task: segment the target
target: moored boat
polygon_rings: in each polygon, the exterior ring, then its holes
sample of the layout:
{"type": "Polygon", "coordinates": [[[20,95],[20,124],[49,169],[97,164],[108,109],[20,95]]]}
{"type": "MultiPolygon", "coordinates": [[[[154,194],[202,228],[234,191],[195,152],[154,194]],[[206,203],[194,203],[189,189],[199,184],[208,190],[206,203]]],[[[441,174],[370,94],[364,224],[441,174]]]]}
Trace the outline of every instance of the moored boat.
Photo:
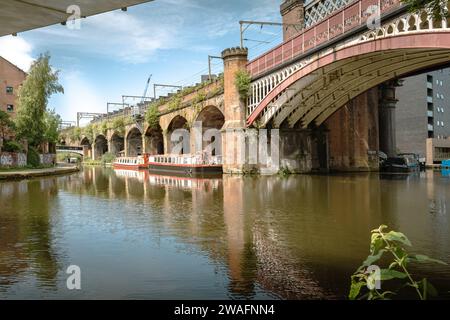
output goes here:
{"type": "Polygon", "coordinates": [[[116,159],[113,164],[113,168],[115,169],[126,170],[144,170],[148,169],[149,165],[149,155],[147,154],[143,154],[145,155],[134,157],[122,157],[116,158],[116,159]]]}
{"type": "Polygon", "coordinates": [[[222,160],[220,156],[212,156],[208,157],[200,155],[158,155],[149,157],[149,170],[153,172],[174,173],[190,175],[219,174],[223,174],[222,164],[222,160]]]}
{"type": "Polygon", "coordinates": [[[389,157],[384,161],[382,163],[380,168],[382,172],[395,173],[405,173],[416,172],[420,170],[419,162],[413,157],[409,156],[402,155],[397,157],[389,157]]]}

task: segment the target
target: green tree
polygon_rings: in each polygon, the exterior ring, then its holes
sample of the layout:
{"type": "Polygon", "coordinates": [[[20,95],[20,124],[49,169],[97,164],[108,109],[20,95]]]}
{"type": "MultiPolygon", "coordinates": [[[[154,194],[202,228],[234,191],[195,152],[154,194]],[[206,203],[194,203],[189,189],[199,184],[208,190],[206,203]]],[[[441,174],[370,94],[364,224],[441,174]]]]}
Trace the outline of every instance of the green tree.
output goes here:
{"type": "Polygon", "coordinates": [[[46,115],[48,100],[51,95],[55,93],[64,92],[63,87],[59,84],[58,79],[59,71],[53,71],[50,62],[50,55],[47,53],[40,56],[33,64],[27,77],[18,93],[18,111],[16,121],[17,134],[18,138],[24,138],[28,140],[29,145],[37,147],[46,139],[45,135],[47,126],[46,121],[46,115]]]}
{"type": "Polygon", "coordinates": [[[9,114],[1,110],[0,111],[0,133],[3,140],[5,140],[6,134],[11,131],[14,130],[15,125],[14,123],[11,119],[9,114]]]}
{"type": "Polygon", "coordinates": [[[61,117],[57,114],[56,114],[54,110],[50,110],[52,111],[46,111],[44,117],[45,129],[44,136],[44,140],[47,142],[55,144],[58,142],[59,136],[59,131],[58,133],[59,126],[61,122],[61,117]]]}
{"type": "Polygon", "coordinates": [[[424,10],[428,12],[435,20],[441,20],[445,17],[448,17],[448,10],[447,1],[441,0],[400,0],[405,4],[409,5],[409,9],[411,12],[415,12],[419,10],[424,10]]]}

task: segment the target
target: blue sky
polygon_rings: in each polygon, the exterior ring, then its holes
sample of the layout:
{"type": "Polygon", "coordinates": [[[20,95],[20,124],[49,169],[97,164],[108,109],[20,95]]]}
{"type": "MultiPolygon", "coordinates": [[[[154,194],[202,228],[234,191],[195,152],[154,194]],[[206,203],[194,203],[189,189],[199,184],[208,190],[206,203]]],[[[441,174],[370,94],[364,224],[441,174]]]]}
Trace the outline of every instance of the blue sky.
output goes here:
{"type": "MultiPolygon", "coordinates": [[[[60,81],[65,89],[65,94],[52,96],[49,107],[57,110],[64,120],[76,120],[76,111],[91,112],[106,112],[106,102],[120,102],[122,95],[142,95],[148,75],[153,73],[152,83],[166,83],[186,86],[200,81],[200,74],[207,74],[207,55],[219,55],[223,49],[239,45],[239,20],[281,21],[279,10],[280,0],[158,0],[149,3],[132,7],[126,12],[116,11],[83,19],[80,30],[71,30],[61,25],[57,25],[22,33],[15,37],[0,37],[0,55],[26,70],[34,59],[42,52],[50,51],[54,68],[60,70],[60,81]]],[[[252,26],[245,35],[246,38],[270,42],[271,43],[247,42],[250,52],[250,57],[254,57],[281,42],[282,29],[278,27],[268,27],[252,26]]],[[[222,71],[222,62],[215,59],[213,71],[217,73],[222,71]]]]}

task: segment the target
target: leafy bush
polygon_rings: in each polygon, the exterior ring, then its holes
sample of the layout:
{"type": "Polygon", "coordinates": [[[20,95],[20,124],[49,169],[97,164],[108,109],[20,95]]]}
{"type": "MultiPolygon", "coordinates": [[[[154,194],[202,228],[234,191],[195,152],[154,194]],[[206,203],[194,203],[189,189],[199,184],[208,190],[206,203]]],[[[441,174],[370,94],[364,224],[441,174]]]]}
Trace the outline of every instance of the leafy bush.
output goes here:
{"type": "Polygon", "coordinates": [[[31,147],[29,147],[27,155],[27,164],[32,167],[35,168],[39,167],[40,165],[40,157],[38,152],[35,148],[31,147]]]}
{"type": "Polygon", "coordinates": [[[410,287],[414,289],[417,294],[419,299],[424,300],[430,295],[438,294],[432,285],[425,278],[419,281],[413,279],[412,275],[407,268],[410,263],[425,263],[429,262],[433,263],[446,264],[443,262],[424,255],[414,255],[410,254],[405,250],[405,246],[412,246],[409,240],[403,233],[395,231],[384,232],[387,226],[382,225],[378,229],[372,230],[370,250],[370,254],[363,263],[351,277],[351,286],[349,294],[349,299],[366,299],[370,300],[387,299],[396,292],[388,291],[380,292],[381,282],[394,279],[406,280],[406,287],[410,287]],[[374,265],[374,263],[380,260],[385,253],[392,255],[393,260],[386,269],[374,265]],[[361,294],[361,290],[366,287],[368,292],[361,294]],[[379,285],[377,289],[377,282],[379,285]]]}
{"type": "Polygon", "coordinates": [[[79,141],[81,138],[82,132],[80,128],[79,127],[75,127],[68,132],[67,136],[68,136],[70,140],[75,141],[79,141]]]}
{"type": "Polygon", "coordinates": [[[251,84],[251,75],[245,70],[238,70],[235,75],[235,85],[240,95],[241,100],[244,101],[248,98],[250,92],[251,84]]]}
{"type": "Polygon", "coordinates": [[[101,159],[102,164],[111,163],[115,160],[116,156],[113,154],[109,152],[108,152],[104,154],[103,155],[101,159]]]}
{"type": "Polygon", "coordinates": [[[145,119],[148,124],[150,128],[157,128],[159,124],[159,114],[158,107],[155,105],[151,105],[147,110],[145,115],[145,119]]]}
{"type": "Polygon", "coordinates": [[[108,129],[109,125],[108,121],[102,121],[99,126],[99,132],[103,134],[106,134],[108,129]]]}
{"type": "Polygon", "coordinates": [[[90,124],[82,129],[82,133],[89,141],[93,141],[94,137],[94,126],[91,124],[90,124]]]}
{"type": "Polygon", "coordinates": [[[176,110],[180,108],[182,104],[182,98],[178,95],[174,97],[170,100],[168,107],[168,110],[172,111],[176,110]]]}
{"type": "Polygon", "coordinates": [[[16,153],[23,152],[24,150],[23,146],[19,143],[15,141],[8,141],[4,143],[3,148],[2,146],[3,151],[8,152],[16,153]]]}

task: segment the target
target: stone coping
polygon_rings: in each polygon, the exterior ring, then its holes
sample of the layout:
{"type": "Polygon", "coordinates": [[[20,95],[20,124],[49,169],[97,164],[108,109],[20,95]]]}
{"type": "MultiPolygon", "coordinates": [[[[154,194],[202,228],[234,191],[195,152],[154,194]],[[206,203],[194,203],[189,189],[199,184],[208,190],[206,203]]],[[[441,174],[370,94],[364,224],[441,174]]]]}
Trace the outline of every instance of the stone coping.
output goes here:
{"type": "Polygon", "coordinates": [[[0,181],[11,180],[20,180],[33,178],[37,177],[41,177],[68,174],[77,172],[81,169],[76,166],[60,167],[38,169],[29,169],[13,171],[6,171],[4,172],[0,171],[0,181]]]}

